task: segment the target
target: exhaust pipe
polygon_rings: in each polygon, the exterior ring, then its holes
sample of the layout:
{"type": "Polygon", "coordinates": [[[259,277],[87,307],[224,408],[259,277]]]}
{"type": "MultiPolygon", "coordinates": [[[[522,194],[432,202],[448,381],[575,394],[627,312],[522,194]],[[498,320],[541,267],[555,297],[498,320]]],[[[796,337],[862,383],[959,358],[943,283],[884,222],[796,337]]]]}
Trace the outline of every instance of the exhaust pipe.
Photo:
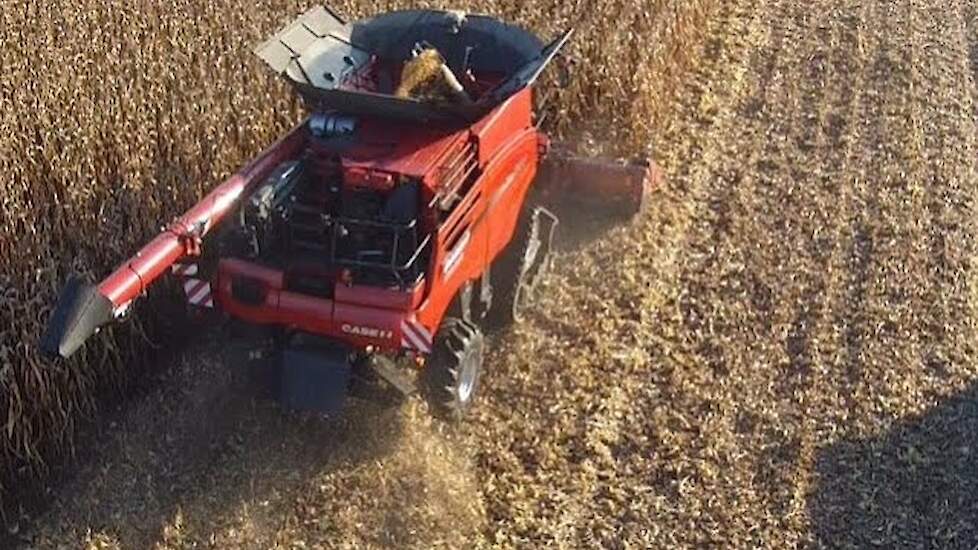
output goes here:
{"type": "Polygon", "coordinates": [[[82,277],[76,275],[71,278],[63,290],[54,309],[40,342],[41,351],[50,357],[68,358],[102,327],[113,320],[113,303],[100,293],[97,287],[82,277]]]}

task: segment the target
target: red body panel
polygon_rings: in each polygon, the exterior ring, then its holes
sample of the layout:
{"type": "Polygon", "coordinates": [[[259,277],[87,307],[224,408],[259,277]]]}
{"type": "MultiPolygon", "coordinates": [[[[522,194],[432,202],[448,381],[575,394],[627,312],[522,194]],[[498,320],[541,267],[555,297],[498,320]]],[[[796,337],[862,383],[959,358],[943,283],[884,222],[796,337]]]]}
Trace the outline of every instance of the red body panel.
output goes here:
{"type": "Polygon", "coordinates": [[[284,275],[242,260],[222,260],[219,270],[218,303],[227,313],[253,323],[282,325],[335,338],[356,346],[372,346],[383,349],[397,349],[406,338],[404,323],[410,321],[420,325],[430,334],[436,333],[442,318],[463,285],[480,277],[511,240],[527,192],[536,174],[542,137],[533,126],[530,90],[525,90],[502,104],[482,121],[470,128],[452,132],[437,129],[399,128],[401,141],[387,137],[391,144],[381,156],[370,158],[386,148],[378,146],[382,136],[398,136],[397,125],[366,126],[366,144],[348,154],[355,159],[344,158],[344,169],[378,170],[421,178],[426,185],[423,200],[437,192],[440,162],[461,145],[472,142],[477,145],[480,175],[449,216],[435,230],[433,251],[425,279],[409,291],[336,284],[332,300],[304,296],[284,290],[284,275]],[[233,298],[230,281],[234,275],[246,275],[266,285],[266,300],[259,307],[242,304],[233,298]]]}
{"type": "Polygon", "coordinates": [[[479,156],[480,164],[484,165],[490,162],[497,153],[522,130],[532,127],[532,98],[530,90],[527,89],[513,96],[474,125],[471,130],[479,144],[479,156]]]}
{"type": "Polygon", "coordinates": [[[340,284],[336,285],[334,292],[334,299],[338,302],[373,307],[406,311],[414,309],[420,304],[424,296],[425,282],[421,281],[408,292],[403,292],[398,289],[388,289],[366,286],[360,286],[340,284]]]}
{"type": "Polygon", "coordinates": [[[411,309],[421,298],[423,285],[418,285],[413,291],[405,292],[361,286],[348,287],[337,284],[334,300],[325,299],[285,290],[285,278],[283,272],[243,260],[229,258],[219,261],[216,299],[221,308],[232,316],[257,324],[278,325],[331,337],[362,347],[369,345],[388,350],[396,350],[400,347],[401,323],[412,316],[411,309]],[[233,297],[232,280],[242,276],[261,284],[264,299],[258,304],[249,304],[233,297]],[[392,305],[401,306],[392,309],[392,305]]]}
{"type": "Polygon", "coordinates": [[[344,153],[343,164],[345,168],[357,168],[374,170],[417,178],[422,178],[433,170],[454,144],[467,139],[468,129],[452,131],[437,127],[420,128],[416,125],[375,119],[364,119],[358,127],[358,145],[344,153]]]}
{"type": "Polygon", "coordinates": [[[535,129],[526,129],[493,159],[476,185],[481,188],[472,195],[471,208],[459,207],[457,220],[449,219],[442,227],[449,230],[439,232],[432,274],[433,288],[424,304],[419,309],[418,319],[427,327],[435,330],[458,291],[465,283],[479,278],[508,243],[511,238],[527,191],[535,173],[538,140],[535,129]],[[456,265],[450,263],[453,246],[465,246],[456,265]]]}
{"type": "Polygon", "coordinates": [[[465,283],[480,278],[511,239],[527,191],[533,180],[538,162],[540,135],[532,125],[530,90],[526,89],[509,99],[472,128],[473,137],[479,145],[482,173],[470,192],[438,230],[436,251],[431,272],[432,289],[426,301],[419,307],[418,320],[434,333],[459,290],[465,283]],[[456,261],[452,253],[460,256],[456,261]]]}

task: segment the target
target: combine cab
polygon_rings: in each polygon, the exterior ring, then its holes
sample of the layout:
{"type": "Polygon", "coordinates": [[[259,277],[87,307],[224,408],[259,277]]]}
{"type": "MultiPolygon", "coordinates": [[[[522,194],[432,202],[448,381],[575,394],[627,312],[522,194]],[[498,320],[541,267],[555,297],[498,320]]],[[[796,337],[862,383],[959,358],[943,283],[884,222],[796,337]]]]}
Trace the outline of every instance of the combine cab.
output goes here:
{"type": "Polygon", "coordinates": [[[96,286],[76,277],[65,288],[41,341],[44,352],[67,358],[100,328],[122,318],[149,286],[166,274],[179,279],[190,307],[223,313],[210,317],[252,328],[252,346],[273,360],[281,399],[288,407],[335,411],[351,391],[359,395],[423,393],[437,410],[454,417],[471,405],[485,353],[484,321],[518,319],[548,261],[558,218],[542,204],[530,204],[531,188],[547,189],[546,196],[579,195],[621,206],[627,215],[638,213],[658,175],[653,165],[577,158],[560,154],[535,124],[531,85],[570,37],[568,31],[546,46],[530,33],[488,17],[441,11],[398,11],[347,24],[329,9],[313,8],[255,50],[267,64],[292,83],[310,110],[304,121],[170,225],[141,250],[96,286]]]}

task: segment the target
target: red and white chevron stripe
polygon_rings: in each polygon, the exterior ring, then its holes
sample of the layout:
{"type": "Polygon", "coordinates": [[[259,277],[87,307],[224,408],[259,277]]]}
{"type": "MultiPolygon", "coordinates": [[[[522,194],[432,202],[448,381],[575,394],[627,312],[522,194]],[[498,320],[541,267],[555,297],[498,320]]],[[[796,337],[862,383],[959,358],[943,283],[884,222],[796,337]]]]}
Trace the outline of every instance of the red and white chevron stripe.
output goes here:
{"type": "Polygon", "coordinates": [[[171,265],[171,271],[174,275],[182,277],[188,277],[196,275],[198,272],[198,267],[196,263],[185,264],[178,263],[171,265]]]}
{"type": "Polygon", "coordinates": [[[413,319],[406,319],[401,323],[402,343],[402,347],[419,351],[423,353],[430,353],[432,349],[433,337],[430,331],[420,323],[413,319]]]}
{"type": "Polygon", "coordinates": [[[193,278],[186,278],[183,283],[183,287],[189,304],[197,306],[210,308],[214,307],[213,299],[210,284],[205,280],[193,278]]]}

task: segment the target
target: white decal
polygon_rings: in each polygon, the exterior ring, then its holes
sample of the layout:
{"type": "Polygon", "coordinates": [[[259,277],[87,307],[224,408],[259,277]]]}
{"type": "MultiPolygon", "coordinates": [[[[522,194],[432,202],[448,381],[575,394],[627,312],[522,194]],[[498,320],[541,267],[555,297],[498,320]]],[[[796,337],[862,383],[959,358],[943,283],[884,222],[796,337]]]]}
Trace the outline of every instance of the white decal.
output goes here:
{"type": "Polygon", "coordinates": [[[468,229],[450,251],[446,253],[443,263],[443,276],[447,277],[459,264],[466,248],[469,243],[471,236],[471,229],[468,229]]]}
{"type": "Polygon", "coordinates": [[[186,264],[176,263],[171,266],[171,270],[173,274],[183,277],[187,277],[195,275],[198,273],[198,267],[196,263],[186,264]]]}
{"type": "Polygon", "coordinates": [[[342,324],[341,327],[342,332],[349,334],[371,338],[393,339],[393,331],[366,326],[359,326],[347,324],[342,324]]]}
{"type": "Polygon", "coordinates": [[[420,323],[415,320],[404,320],[401,325],[402,339],[402,347],[419,351],[425,353],[430,353],[433,340],[432,334],[420,323]]]}
{"type": "Polygon", "coordinates": [[[214,306],[210,284],[204,280],[193,278],[186,278],[183,283],[183,287],[188,301],[191,305],[211,308],[214,306]]]}

